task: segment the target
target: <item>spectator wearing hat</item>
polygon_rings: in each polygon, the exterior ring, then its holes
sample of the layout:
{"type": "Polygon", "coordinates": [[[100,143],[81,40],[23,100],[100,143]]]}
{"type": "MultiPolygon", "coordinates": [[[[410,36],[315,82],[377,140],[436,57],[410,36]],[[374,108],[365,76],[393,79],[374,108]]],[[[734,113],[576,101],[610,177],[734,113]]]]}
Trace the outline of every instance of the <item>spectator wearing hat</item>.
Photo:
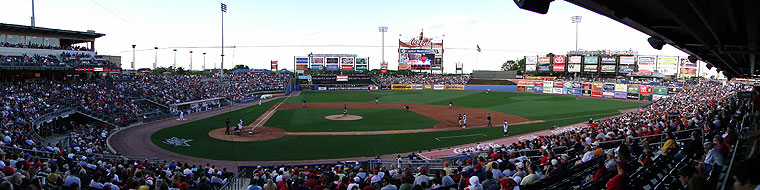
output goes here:
{"type": "Polygon", "coordinates": [[[617,172],[618,174],[616,175],[606,183],[607,190],[620,190],[627,189],[629,181],[629,177],[627,173],[626,172],[626,166],[625,162],[619,162],[617,166],[617,172]]]}
{"type": "Polygon", "coordinates": [[[430,179],[427,175],[427,170],[426,168],[422,168],[418,171],[420,171],[420,173],[414,180],[413,186],[421,185],[423,183],[430,185],[430,179]]]}
{"type": "Polygon", "coordinates": [[[481,185],[479,181],[479,177],[477,176],[471,176],[468,181],[469,182],[469,186],[464,190],[483,190],[483,186],[481,185]]]}
{"type": "Polygon", "coordinates": [[[705,168],[705,172],[707,173],[715,166],[720,166],[722,165],[724,161],[724,157],[714,145],[713,143],[708,142],[704,144],[704,150],[706,154],[704,157],[704,161],[701,163],[703,163],[705,168]]]}
{"type": "Polygon", "coordinates": [[[383,188],[382,186],[381,190],[397,190],[397,187],[394,185],[390,183],[390,179],[388,177],[384,177],[382,180],[383,188]]]}

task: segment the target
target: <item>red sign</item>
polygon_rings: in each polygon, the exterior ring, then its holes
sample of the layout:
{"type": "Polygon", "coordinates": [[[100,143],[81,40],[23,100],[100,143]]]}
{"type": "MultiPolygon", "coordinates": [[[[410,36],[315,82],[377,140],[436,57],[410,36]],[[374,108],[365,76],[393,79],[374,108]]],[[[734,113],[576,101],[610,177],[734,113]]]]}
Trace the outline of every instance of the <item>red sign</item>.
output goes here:
{"type": "Polygon", "coordinates": [[[646,93],[651,94],[653,91],[653,87],[651,86],[646,85],[643,85],[639,86],[639,89],[640,93],[646,93]]]}
{"type": "Polygon", "coordinates": [[[270,61],[271,63],[271,70],[278,70],[278,61],[276,60],[270,61]]]}
{"type": "Polygon", "coordinates": [[[553,86],[555,88],[563,88],[564,86],[562,81],[554,81],[553,86]]]}
{"type": "Polygon", "coordinates": [[[556,72],[564,72],[565,70],[565,64],[553,64],[553,71],[556,72]]]}
{"type": "Polygon", "coordinates": [[[534,86],[537,87],[542,87],[543,85],[543,81],[534,81],[534,86]]]}
{"type": "Polygon", "coordinates": [[[565,56],[557,56],[553,57],[554,62],[552,62],[556,64],[561,63],[565,63],[565,56]]]}

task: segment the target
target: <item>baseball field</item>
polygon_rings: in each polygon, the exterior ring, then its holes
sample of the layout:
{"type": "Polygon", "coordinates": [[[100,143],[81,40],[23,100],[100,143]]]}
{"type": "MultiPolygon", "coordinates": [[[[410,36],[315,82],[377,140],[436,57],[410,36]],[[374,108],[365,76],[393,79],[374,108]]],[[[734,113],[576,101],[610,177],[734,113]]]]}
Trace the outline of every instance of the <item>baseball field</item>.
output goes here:
{"type": "Polygon", "coordinates": [[[303,92],[299,96],[285,97],[222,114],[162,129],[152,134],[150,140],[159,147],[182,155],[219,160],[258,161],[287,160],[304,160],[361,157],[435,149],[470,143],[502,138],[502,120],[510,121],[510,136],[548,129],[554,126],[563,126],[619,114],[619,110],[639,107],[643,102],[623,101],[608,99],[568,96],[525,93],[503,92],[453,91],[321,91],[317,92],[303,92]],[[246,129],[242,135],[224,135],[215,138],[211,134],[223,130],[227,117],[235,126],[241,118],[246,129]],[[348,114],[362,117],[357,120],[329,120],[326,116],[343,114],[344,106],[348,107],[348,114]],[[172,146],[163,141],[174,137],[189,140],[186,146],[172,146]],[[458,127],[458,114],[468,114],[467,128],[458,127]],[[247,136],[255,136],[261,134],[275,135],[275,138],[252,140],[247,136]],[[486,114],[492,114],[494,127],[486,127],[486,114]],[[254,135],[248,135],[246,131],[255,126],[254,135]],[[449,109],[448,103],[453,102],[453,108],[449,109]],[[307,100],[307,105],[303,107],[303,100],[307,100]],[[409,111],[403,108],[409,105],[409,111]]]}

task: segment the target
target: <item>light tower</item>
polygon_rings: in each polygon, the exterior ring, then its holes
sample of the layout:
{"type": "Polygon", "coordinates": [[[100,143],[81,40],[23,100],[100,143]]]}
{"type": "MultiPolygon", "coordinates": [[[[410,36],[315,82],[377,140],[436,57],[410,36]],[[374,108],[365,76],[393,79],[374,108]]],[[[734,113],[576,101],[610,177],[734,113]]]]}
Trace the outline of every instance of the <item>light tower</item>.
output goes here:
{"type": "Polygon", "coordinates": [[[193,51],[188,52],[190,53],[190,62],[189,66],[188,71],[192,71],[192,67],[193,69],[192,64],[192,57],[193,59],[192,55],[193,51]]]}
{"type": "Polygon", "coordinates": [[[135,51],[136,45],[132,45],[133,51],[133,60],[131,64],[132,71],[133,70],[135,70],[135,51]]]}
{"type": "Polygon", "coordinates": [[[155,60],[153,64],[153,69],[155,70],[157,67],[157,61],[158,47],[154,47],[155,51],[155,60]]]}
{"type": "Polygon", "coordinates": [[[578,51],[578,26],[581,21],[582,17],[583,16],[572,16],[571,19],[573,21],[571,22],[576,24],[576,39],[575,50],[578,51]]]}
{"type": "Polygon", "coordinates": [[[386,26],[379,26],[378,28],[381,33],[382,39],[381,37],[382,43],[381,41],[382,46],[381,57],[381,64],[383,64],[385,63],[384,58],[384,33],[386,33],[388,29],[388,27],[386,26]]]}

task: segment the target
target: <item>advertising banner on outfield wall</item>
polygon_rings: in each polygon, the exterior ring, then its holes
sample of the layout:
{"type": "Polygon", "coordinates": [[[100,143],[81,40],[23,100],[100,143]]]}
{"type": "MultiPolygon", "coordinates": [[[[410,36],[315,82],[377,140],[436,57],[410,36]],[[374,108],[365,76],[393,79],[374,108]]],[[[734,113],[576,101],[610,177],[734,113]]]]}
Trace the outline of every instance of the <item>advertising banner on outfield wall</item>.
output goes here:
{"type": "Polygon", "coordinates": [[[535,88],[534,86],[534,92],[539,93],[543,93],[543,89],[544,91],[543,87],[536,86],[535,88]]]}
{"type": "Polygon", "coordinates": [[[627,90],[627,85],[623,84],[615,84],[615,91],[626,92],[627,90]]]}
{"type": "Polygon", "coordinates": [[[367,90],[370,88],[367,86],[337,86],[333,87],[328,85],[327,90],[367,90]]]}
{"type": "Polygon", "coordinates": [[[554,81],[554,83],[553,87],[556,88],[560,88],[564,87],[564,82],[560,81],[554,81]]]}
{"type": "Polygon", "coordinates": [[[585,96],[591,96],[592,95],[592,91],[590,90],[582,90],[582,95],[585,96]]]}
{"type": "Polygon", "coordinates": [[[445,89],[448,90],[465,90],[465,86],[463,85],[445,85],[445,89]]]}
{"type": "Polygon", "coordinates": [[[552,93],[553,89],[553,87],[549,86],[544,86],[543,89],[543,93],[552,93]]]}
{"type": "Polygon", "coordinates": [[[555,81],[543,81],[543,87],[553,87],[553,82],[555,81]]]}
{"type": "Polygon", "coordinates": [[[667,89],[666,87],[653,87],[653,94],[660,95],[666,95],[668,94],[667,89]]]}
{"type": "Polygon", "coordinates": [[[552,92],[552,93],[557,94],[562,94],[563,89],[561,88],[551,88],[553,89],[552,92]]]}
{"type": "Polygon", "coordinates": [[[532,86],[539,87],[543,87],[543,81],[534,81],[534,85],[532,86]]]}
{"type": "Polygon", "coordinates": [[[652,99],[652,94],[641,94],[640,93],[639,100],[644,101],[651,101],[652,99]]]}
{"type": "Polygon", "coordinates": [[[606,92],[606,91],[602,93],[602,97],[607,98],[613,98],[615,94],[614,92],[606,92]]]}
{"type": "Polygon", "coordinates": [[[583,83],[582,85],[582,89],[592,89],[592,84],[590,83],[583,83]]]}
{"type": "Polygon", "coordinates": [[[592,97],[602,97],[603,88],[603,84],[601,83],[593,83],[592,86],[592,97]]]}
{"type": "Polygon", "coordinates": [[[615,90],[615,84],[603,84],[603,91],[606,92],[614,92],[615,90]]]}
{"type": "Polygon", "coordinates": [[[573,82],[572,87],[573,88],[582,88],[583,84],[582,86],[582,83],[578,82],[573,82]]]}
{"type": "Polygon", "coordinates": [[[638,100],[639,98],[639,94],[635,93],[627,93],[627,99],[632,100],[638,100]]]}
{"type": "Polygon", "coordinates": [[[525,92],[534,92],[534,87],[532,86],[526,86],[525,88],[525,92]]]}
{"type": "Polygon", "coordinates": [[[518,86],[533,86],[534,84],[535,83],[531,80],[518,80],[518,86]]]}
{"type": "Polygon", "coordinates": [[[525,92],[526,90],[526,86],[518,86],[517,89],[518,92],[525,92]]]}
{"type": "Polygon", "coordinates": [[[572,94],[573,90],[572,88],[563,88],[563,94],[570,95],[572,94]]]}
{"type": "Polygon", "coordinates": [[[669,96],[665,95],[661,95],[653,94],[652,99],[654,101],[659,100],[663,98],[667,98],[669,96]]]}
{"type": "Polygon", "coordinates": [[[639,91],[639,85],[628,85],[628,89],[627,92],[632,93],[638,93],[639,91]]]}
{"type": "Polygon", "coordinates": [[[412,84],[412,90],[421,90],[423,89],[423,85],[421,84],[412,84]]]}
{"type": "Polygon", "coordinates": [[[614,92],[614,98],[619,99],[626,99],[627,93],[625,92],[621,92],[618,91],[614,92]]]}
{"type": "Polygon", "coordinates": [[[424,84],[423,87],[424,90],[432,90],[433,89],[433,85],[431,84],[424,84]]]}
{"type": "Polygon", "coordinates": [[[650,94],[654,91],[653,90],[652,86],[645,85],[641,85],[639,88],[639,93],[642,94],[650,94]]]}
{"type": "Polygon", "coordinates": [[[410,90],[412,89],[412,85],[408,84],[392,84],[391,87],[392,90],[410,90]]]}
{"type": "Polygon", "coordinates": [[[434,84],[432,89],[435,90],[445,90],[445,85],[440,84],[436,84],[435,86],[434,84]]]}
{"type": "Polygon", "coordinates": [[[563,88],[573,88],[573,82],[564,82],[563,84],[563,88]]]}
{"type": "Polygon", "coordinates": [[[572,89],[572,95],[583,95],[582,90],[580,89],[572,89]]]}

